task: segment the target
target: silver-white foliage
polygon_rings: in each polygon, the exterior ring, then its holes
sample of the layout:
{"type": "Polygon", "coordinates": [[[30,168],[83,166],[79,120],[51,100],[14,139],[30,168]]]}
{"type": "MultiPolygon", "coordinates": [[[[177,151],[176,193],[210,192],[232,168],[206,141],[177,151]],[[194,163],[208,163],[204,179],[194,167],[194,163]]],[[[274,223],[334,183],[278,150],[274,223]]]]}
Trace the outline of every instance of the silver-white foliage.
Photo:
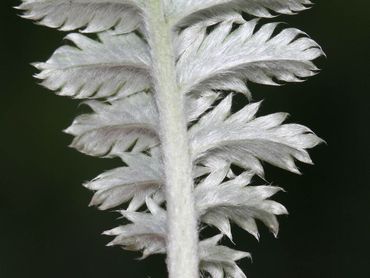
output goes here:
{"type": "Polygon", "coordinates": [[[136,29],[140,23],[140,18],[138,14],[139,4],[140,0],[53,0],[23,0],[23,2],[18,8],[25,11],[23,17],[37,21],[41,24],[54,28],[58,28],[63,31],[71,31],[79,28],[83,28],[82,32],[100,32],[114,27],[117,33],[131,32],[136,29]]]}
{"type": "MultiPolygon", "coordinates": [[[[81,115],[75,119],[71,126],[64,131],[67,133],[75,136],[71,146],[83,153],[94,156],[117,157],[121,157],[129,148],[131,152],[141,152],[151,149],[159,144],[158,131],[159,121],[157,108],[152,94],[143,92],[140,92],[129,97],[117,99],[105,103],[94,100],[84,101],[91,108],[94,113],[85,114],[81,115]]],[[[195,121],[206,111],[210,108],[220,94],[210,91],[206,91],[197,96],[189,95],[186,100],[186,111],[189,123],[195,121]]]]}
{"type": "MultiPolygon", "coordinates": [[[[232,93],[215,105],[226,90],[252,97],[246,82],[274,85],[281,82],[299,82],[315,74],[317,69],[311,61],[323,54],[321,48],[301,31],[290,27],[276,33],[277,23],[268,23],[256,29],[258,20],[246,21],[239,12],[246,12],[257,17],[271,17],[277,14],[293,14],[310,7],[310,0],[162,0],[165,15],[173,30],[174,59],[179,90],[185,97],[185,115],[189,128],[189,146],[193,161],[194,194],[197,217],[202,224],[216,227],[222,234],[199,242],[200,271],[214,278],[246,278],[235,262],[251,255],[217,244],[224,234],[232,240],[230,221],[259,239],[256,220],[261,221],[276,235],[279,227],[276,216],[287,213],[285,207],[269,198],[283,189],[267,185],[252,186],[252,178],[255,174],[264,177],[263,161],[295,173],[300,173],[295,162],[312,163],[307,151],[322,141],[309,128],[295,124],[283,124],[288,114],[278,113],[260,117],[255,116],[261,103],[251,103],[236,113],[232,113],[232,93]],[[232,170],[233,164],[246,170],[237,177],[232,170]]],[[[34,64],[41,71],[36,77],[42,80],[42,84],[60,95],[89,100],[85,102],[93,112],[79,116],[66,131],[75,137],[71,146],[88,155],[121,158],[126,165],[103,173],[84,185],[95,192],[90,204],[105,210],[124,205],[126,209],[119,212],[131,222],[104,233],[116,237],[109,245],[118,245],[128,250],[143,251],[143,258],[154,253],[166,253],[167,237],[167,214],[164,208],[166,177],[162,160],[159,115],[153,83],[152,52],[146,41],[149,36],[145,15],[150,13],[144,0],[24,0],[18,8],[24,11],[23,16],[44,25],[65,31],[76,30],[85,33],[98,33],[96,40],[75,32],[65,37],[73,44],[59,48],[47,62],[34,64]],[[140,211],[145,204],[148,210],[140,211]]]]}
{"type": "MultiPolygon", "coordinates": [[[[115,101],[111,104],[105,104],[95,101],[88,101],[87,104],[93,109],[93,113],[79,116],[66,131],[75,136],[71,146],[86,154],[97,156],[114,157],[119,157],[129,166],[106,172],[87,185],[87,187],[98,192],[94,197],[91,204],[96,205],[103,209],[108,209],[129,201],[136,196],[129,208],[135,210],[141,206],[146,198],[157,190],[164,184],[163,172],[160,155],[155,152],[151,156],[138,154],[137,156],[132,154],[152,149],[158,146],[159,140],[156,130],[158,123],[158,117],[153,97],[147,93],[139,93],[132,96],[115,101]]],[[[220,179],[212,186],[215,190],[229,172],[230,165],[234,164],[251,171],[244,176],[249,178],[252,172],[263,177],[264,173],[260,160],[268,162],[293,172],[299,173],[294,161],[296,159],[306,163],[312,163],[306,150],[322,141],[306,127],[294,124],[281,124],[287,114],[279,113],[263,117],[255,117],[260,103],[254,103],[231,115],[231,94],[214,108],[204,115],[200,119],[189,131],[190,147],[193,152],[193,158],[198,172],[195,177],[208,172],[215,172],[208,178],[213,178],[221,173],[220,179]],[[205,165],[204,169],[198,168],[201,164],[205,165]]],[[[187,105],[189,118],[189,124],[205,111],[209,109],[219,94],[210,92],[197,99],[193,96],[188,97],[187,105]]],[[[213,223],[214,227],[223,224],[225,234],[230,235],[230,230],[229,226],[218,213],[213,211],[205,219],[210,224],[217,214],[218,224],[213,223]]],[[[267,224],[277,234],[277,221],[273,219],[274,224],[267,224]]],[[[247,230],[256,235],[255,227],[247,230]]],[[[225,214],[226,209],[222,208],[219,213],[225,214]]],[[[235,189],[235,197],[240,193],[235,189]]],[[[245,179],[246,184],[250,183],[245,179]]]]}
{"type": "MultiPolygon", "coordinates": [[[[204,164],[203,168],[196,166],[194,178],[210,173],[205,179],[201,180],[194,191],[199,219],[204,223],[216,227],[231,239],[230,220],[259,239],[256,220],[260,220],[277,236],[279,226],[275,216],[288,213],[282,205],[268,199],[282,189],[274,186],[249,186],[255,171],[262,176],[263,170],[259,158],[283,167],[289,167],[293,160],[293,154],[307,152],[301,147],[294,150],[292,142],[289,148],[276,148],[274,140],[290,145],[288,139],[302,142],[306,141],[293,136],[313,137],[315,144],[321,140],[305,127],[296,125],[281,125],[281,121],[272,121],[278,114],[260,119],[255,116],[260,103],[251,104],[231,115],[231,96],[227,96],[221,103],[204,115],[190,130],[190,143],[193,150],[200,144],[207,147],[194,156],[194,163],[204,164]],[[229,173],[231,162],[250,170],[236,177],[229,173]],[[234,150],[226,151],[221,155],[223,148],[215,152],[213,146],[219,144],[227,145],[228,140],[234,145],[234,150]],[[260,143],[260,149],[253,147],[252,141],[266,140],[268,138],[278,154],[275,159],[272,157],[274,148],[269,147],[268,141],[260,143]],[[203,134],[208,134],[206,143],[202,144],[203,134]],[[274,138],[271,134],[280,135],[279,130],[288,137],[278,136],[274,138]],[[240,145],[244,152],[236,152],[235,148],[240,145]],[[238,143],[233,136],[242,136],[238,143]],[[298,127],[305,133],[301,134],[296,132],[298,127]],[[219,138],[217,131],[222,131],[219,138]],[[227,181],[223,181],[228,177],[232,178],[227,181]]],[[[89,101],[88,104],[93,108],[94,113],[80,116],[67,131],[76,135],[74,146],[82,146],[81,150],[92,155],[100,155],[108,150],[110,156],[119,156],[128,165],[104,173],[84,185],[95,192],[91,204],[103,209],[109,209],[130,202],[124,214],[131,220],[133,216],[142,215],[133,212],[142,206],[147,198],[154,194],[156,202],[161,203],[163,199],[164,176],[161,158],[157,148],[149,155],[132,152],[143,150],[143,145],[137,142],[151,142],[145,148],[151,149],[159,142],[156,137],[146,137],[155,129],[157,116],[151,95],[146,93],[140,93],[129,97],[114,101],[112,105],[89,101]],[[124,152],[135,140],[139,146],[139,150],[134,143],[131,153],[124,152]],[[137,132],[134,140],[123,140],[133,132],[137,132]],[[114,138],[114,126],[122,127],[114,138]],[[88,146],[92,141],[98,150],[88,146]],[[92,136],[91,140],[83,140],[84,136],[92,136]],[[97,123],[103,127],[100,135],[97,123]],[[148,124],[145,130],[142,125],[143,121],[148,124]],[[121,147],[115,148],[121,144],[119,139],[123,139],[121,147]],[[110,146],[114,141],[118,145],[110,146]],[[105,151],[96,152],[101,148],[105,151]],[[117,121],[113,120],[118,116],[117,121]]],[[[118,236],[113,242],[135,250],[144,250],[144,257],[157,252],[163,252],[163,239],[155,240],[158,235],[148,235],[148,231],[137,228],[133,225],[118,227],[107,234],[118,236]]],[[[219,94],[208,92],[199,98],[190,95],[187,102],[189,115],[194,115],[188,120],[194,120],[211,106],[219,94]]],[[[154,219],[147,215],[150,220],[139,222],[146,227],[164,227],[162,222],[153,223],[154,219]]],[[[211,273],[221,271],[218,263],[213,270],[210,263],[202,263],[204,270],[211,273]]],[[[296,171],[295,165],[291,170],[296,171]]]]}
{"type": "Polygon", "coordinates": [[[254,20],[243,23],[235,30],[231,32],[234,20],[225,20],[216,27],[211,33],[207,34],[205,26],[201,24],[203,28],[192,27],[194,31],[190,38],[185,31],[180,36],[180,42],[186,44],[177,64],[179,83],[184,92],[190,91],[199,86],[206,87],[208,82],[214,83],[220,80],[228,83],[237,78],[243,81],[249,81],[269,85],[278,85],[274,80],[289,82],[300,82],[304,78],[314,75],[317,69],[311,61],[322,55],[322,50],[312,39],[305,37],[296,38],[303,34],[299,29],[288,28],[275,35],[273,33],[278,24],[272,23],[263,25],[258,31],[254,32],[258,21],[254,20]]]}
{"type": "MultiPolygon", "coordinates": [[[[96,192],[91,201],[90,205],[99,207],[100,210],[105,210],[117,207],[128,202],[127,211],[135,211],[144,205],[146,199],[152,196],[155,201],[159,204],[164,202],[164,190],[165,178],[162,159],[159,149],[156,147],[150,150],[149,154],[136,153],[130,152],[123,152],[119,154],[121,158],[127,166],[114,169],[103,173],[91,181],[83,185],[87,188],[96,192]]],[[[194,178],[198,178],[212,172],[218,171],[213,168],[205,166],[195,166],[193,172],[194,178]]]]}
{"type": "MultiPolygon", "coordinates": [[[[245,22],[240,15],[233,13],[226,16],[221,16],[195,24],[181,32],[175,39],[175,43],[177,51],[177,77],[180,88],[183,93],[216,90],[224,90],[242,93],[250,97],[250,93],[245,83],[247,81],[270,85],[278,85],[275,80],[289,82],[299,82],[306,78],[315,74],[317,69],[311,61],[323,54],[321,49],[312,39],[305,37],[296,38],[303,32],[293,28],[285,29],[275,36],[271,35],[278,25],[273,23],[262,26],[255,34],[256,20],[245,22]],[[207,26],[222,21],[211,33],[207,35],[207,26]],[[231,31],[234,22],[240,25],[237,30],[231,31]]],[[[149,48],[143,39],[133,33],[121,35],[117,35],[111,32],[98,34],[99,42],[93,40],[79,34],[72,34],[66,37],[77,47],[67,46],[60,47],[46,63],[39,63],[35,65],[42,72],[36,76],[43,80],[42,84],[52,90],[57,90],[59,94],[79,98],[112,98],[126,96],[142,90],[151,89],[149,74],[151,60],[149,48]]]]}
{"type": "Polygon", "coordinates": [[[144,151],[159,144],[157,132],[158,118],[157,109],[152,95],[145,93],[139,93],[132,96],[116,100],[111,103],[104,103],[97,101],[86,101],[85,103],[92,109],[94,113],[86,114],[80,116],[75,119],[73,123],[65,132],[75,136],[71,146],[86,154],[97,156],[119,156],[132,146],[132,152],[139,152],[144,151]]]}
{"type": "Polygon", "coordinates": [[[213,237],[206,240],[201,241],[199,245],[200,260],[200,270],[205,273],[208,273],[213,278],[221,278],[225,277],[240,278],[246,278],[246,277],[242,270],[238,266],[236,262],[244,258],[251,258],[250,254],[246,252],[239,251],[223,246],[217,244],[221,239],[223,235],[218,235],[213,237]]]}
{"type": "MultiPolygon", "coordinates": [[[[37,21],[41,24],[54,28],[58,28],[63,31],[69,31],[82,28],[81,32],[99,32],[114,28],[117,33],[123,33],[132,31],[139,27],[142,20],[141,15],[142,9],[145,9],[145,0],[32,0],[23,0],[23,2],[18,8],[25,11],[23,17],[37,21]]],[[[206,18],[210,18],[236,11],[243,11],[258,17],[272,17],[272,13],[291,14],[304,10],[311,4],[310,0],[163,0],[166,16],[172,19],[172,24],[177,25],[183,25],[187,26],[195,21],[201,21],[206,18]]]]}
{"type": "Polygon", "coordinates": [[[195,189],[195,194],[198,216],[204,223],[217,227],[225,235],[232,239],[230,223],[230,220],[242,228],[250,233],[258,239],[259,235],[255,219],[262,221],[276,236],[278,234],[279,226],[276,215],[288,214],[284,206],[272,200],[267,199],[283,189],[275,186],[249,186],[253,176],[253,172],[246,172],[230,180],[223,182],[228,172],[228,167],[224,167],[212,173],[202,182],[195,189]]]}
{"type": "Polygon", "coordinates": [[[139,91],[151,88],[148,73],[150,62],[149,50],[146,43],[138,36],[133,33],[122,35],[117,35],[107,32],[98,34],[99,41],[93,40],[83,35],[75,33],[69,34],[66,38],[74,44],[74,46],[64,46],[58,49],[47,62],[34,64],[42,72],[35,76],[43,81],[41,84],[52,90],[57,90],[59,95],[70,96],[76,98],[113,98],[127,96],[139,91]]]}
{"type": "Polygon", "coordinates": [[[198,123],[189,130],[189,137],[191,144],[192,153],[195,160],[201,160],[210,156],[215,156],[246,169],[250,169],[261,176],[264,174],[260,161],[264,161],[292,172],[299,173],[294,161],[295,159],[305,163],[311,164],[312,162],[306,150],[313,147],[322,142],[311,130],[304,126],[296,124],[282,124],[285,120],[288,114],[284,113],[278,113],[256,118],[256,114],[261,103],[253,103],[246,106],[241,110],[231,115],[232,100],[232,96],[229,95],[211,111],[200,119],[198,123]]]}
{"type": "MultiPolygon", "coordinates": [[[[158,133],[158,114],[152,94],[142,92],[106,103],[91,100],[84,102],[92,109],[92,113],[80,115],[65,132],[75,136],[71,146],[83,153],[94,156],[119,157],[128,165],[104,173],[85,185],[89,189],[96,191],[91,203],[103,210],[112,208],[130,201],[128,210],[136,210],[143,205],[146,198],[156,192],[161,198],[163,194],[162,185],[164,184],[163,167],[158,149],[159,142],[158,133]],[[150,151],[150,155],[140,154],[144,151],[150,151]]],[[[189,124],[209,109],[220,94],[212,92],[205,92],[196,97],[188,95],[186,105],[189,124]]],[[[211,171],[211,168],[196,166],[194,170],[194,178],[201,176],[211,171]]]]}
{"type": "MultiPolygon", "coordinates": [[[[142,258],[155,254],[166,253],[166,211],[160,207],[151,199],[147,197],[146,202],[148,209],[148,213],[122,210],[120,212],[122,216],[132,223],[123,225],[105,232],[104,235],[115,236],[114,240],[109,243],[108,246],[118,245],[127,250],[144,252],[142,258]]],[[[201,271],[211,274],[214,278],[223,277],[223,273],[229,277],[241,278],[245,276],[235,262],[246,257],[250,257],[249,253],[234,250],[227,247],[218,245],[218,244],[223,235],[219,235],[200,242],[199,247],[200,267],[201,271]]]]}
{"type": "Polygon", "coordinates": [[[122,153],[121,156],[127,166],[118,168],[105,172],[84,185],[91,190],[96,191],[91,201],[90,205],[99,207],[99,209],[104,210],[113,208],[130,201],[127,211],[135,211],[145,204],[145,200],[150,196],[159,191],[162,191],[161,187],[164,185],[164,178],[163,167],[159,157],[155,155],[150,156],[142,154],[122,153]]]}
{"type": "Polygon", "coordinates": [[[240,11],[246,12],[257,17],[272,17],[273,13],[288,14],[293,14],[306,9],[311,4],[312,4],[310,0],[178,0],[164,0],[167,10],[168,16],[174,20],[177,24],[187,24],[196,20],[201,21],[208,17],[213,17],[222,14],[227,14],[235,11],[242,12],[240,11]]]}
{"type": "Polygon", "coordinates": [[[107,231],[103,233],[106,235],[115,236],[114,240],[109,243],[108,246],[118,245],[127,250],[136,251],[143,251],[143,258],[153,254],[166,252],[166,212],[153,201],[147,197],[146,204],[149,211],[148,213],[123,210],[119,211],[123,217],[129,220],[132,224],[123,225],[107,231]]]}

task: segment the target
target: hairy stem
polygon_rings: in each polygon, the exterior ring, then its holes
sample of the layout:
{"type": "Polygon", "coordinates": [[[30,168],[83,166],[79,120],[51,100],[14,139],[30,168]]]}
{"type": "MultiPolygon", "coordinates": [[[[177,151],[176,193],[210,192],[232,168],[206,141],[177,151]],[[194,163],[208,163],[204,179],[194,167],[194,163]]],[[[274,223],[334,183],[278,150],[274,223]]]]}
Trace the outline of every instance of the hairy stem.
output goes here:
{"type": "Polygon", "coordinates": [[[156,91],[156,96],[160,118],[160,127],[161,141],[164,158],[166,181],[166,194],[168,221],[167,258],[169,278],[195,278],[199,277],[198,241],[197,220],[195,212],[193,193],[192,165],[190,157],[187,133],[187,127],[184,110],[185,99],[179,90],[176,78],[175,58],[172,37],[172,31],[163,12],[161,0],[147,0],[148,32],[148,38],[152,51],[153,75],[156,91]]]}

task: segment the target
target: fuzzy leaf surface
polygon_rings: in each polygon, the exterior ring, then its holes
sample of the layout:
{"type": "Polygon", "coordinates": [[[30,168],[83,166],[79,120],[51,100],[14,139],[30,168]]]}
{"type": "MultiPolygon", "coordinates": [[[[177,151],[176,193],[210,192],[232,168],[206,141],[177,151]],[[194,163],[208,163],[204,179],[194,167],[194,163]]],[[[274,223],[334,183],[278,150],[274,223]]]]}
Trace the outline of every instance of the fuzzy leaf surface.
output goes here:
{"type": "MultiPolygon", "coordinates": [[[[218,24],[211,33],[207,35],[205,27],[200,29],[193,42],[186,47],[179,58],[177,65],[177,76],[181,88],[184,93],[195,90],[199,87],[210,87],[209,84],[236,83],[231,80],[250,81],[256,83],[268,85],[280,85],[275,81],[286,82],[299,82],[306,78],[314,75],[317,69],[311,61],[324,54],[321,49],[312,39],[305,37],[297,37],[303,34],[299,29],[288,28],[275,35],[273,34],[278,24],[274,23],[265,24],[259,30],[255,32],[257,20],[251,20],[240,25],[236,30],[232,31],[233,21],[229,20],[218,24]]],[[[178,39],[185,44],[189,40],[185,39],[178,39]]],[[[184,31],[181,36],[188,36],[184,31]]]]}
{"type": "Polygon", "coordinates": [[[65,132],[75,136],[71,146],[84,153],[94,156],[106,156],[110,157],[119,156],[124,153],[129,149],[132,152],[141,152],[151,148],[159,144],[157,132],[158,120],[158,113],[152,94],[140,93],[132,96],[116,100],[109,104],[96,101],[87,101],[86,103],[95,113],[84,114],[76,118],[73,123],[65,132]]]}
{"type": "Polygon", "coordinates": [[[41,71],[36,77],[42,80],[42,84],[49,89],[56,91],[59,95],[68,96],[76,98],[114,98],[126,96],[150,88],[150,82],[148,74],[148,70],[150,66],[150,58],[148,46],[143,40],[134,33],[121,35],[115,35],[108,32],[98,34],[99,41],[91,39],[83,35],[75,33],[71,34],[66,37],[75,46],[63,46],[57,50],[47,62],[43,63],[37,63],[35,66],[41,71]]]}
{"type": "MultiPolygon", "coordinates": [[[[148,150],[159,145],[158,131],[159,123],[157,107],[152,93],[146,93],[142,92],[127,97],[114,100],[105,103],[93,100],[83,102],[92,109],[93,113],[85,114],[81,115],[75,119],[71,126],[64,131],[67,133],[75,136],[71,146],[83,153],[94,156],[119,157],[128,150],[131,152],[140,152],[148,150]]],[[[189,94],[186,98],[185,106],[188,123],[190,123],[197,120],[204,112],[208,110],[219,96],[219,94],[211,91],[195,96],[189,94]]]]}
{"type": "Polygon", "coordinates": [[[301,31],[290,27],[279,32],[275,22],[257,27],[258,19],[246,21],[244,12],[257,17],[272,17],[278,14],[295,14],[311,6],[310,0],[162,0],[153,2],[142,0],[23,0],[18,8],[24,11],[24,17],[53,28],[84,33],[97,33],[96,37],[73,33],[66,37],[71,43],[58,49],[47,62],[34,65],[41,71],[36,77],[42,80],[42,85],[64,96],[85,100],[93,112],[78,116],[66,132],[75,137],[71,146],[88,155],[121,158],[125,166],[107,171],[84,185],[95,193],[90,204],[104,210],[125,206],[119,213],[130,222],[104,233],[115,237],[109,245],[116,245],[128,250],[143,251],[143,258],[152,254],[165,253],[172,239],[168,234],[168,225],[189,218],[167,219],[166,196],[175,196],[168,190],[174,183],[165,180],[171,164],[167,159],[184,145],[183,155],[190,153],[192,161],[186,172],[194,181],[195,215],[189,215],[190,219],[199,219],[200,223],[216,227],[222,234],[199,242],[199,263],[201,274],[212,278],[247,278],[235,262],[250,254],[218,245],[224,234],[232,240],[231,222],[258,238],[257,220],[263,222],[276,236],[279,228],[277,216],[288,213],[285,207],[270,199],[282,188],[266,185],[252,186],[251,180],[254,175],[264,176],[263,161],[298,174],[296,160],[306,163],[312,163],[307,150],[322,142],[309,128],[296,124],[284,124],[287,113],[277,113],[260,117],[256,115],[261,103],[252,103],[237,112],[232,112],[232,93],[241,93],[251,99],[248,82],[269,85],[279,85],[286,82],[300,82],[316,73],[317,69],[311,61],[323,55],[321,48],[301,31]],[[164,156],[162,152],[167,147],[160,141],[166,130],[160,121],[176,124],[165,118],[168,106],[184,115],[172,114],[188,127],[187,142],[176,145],[180,128],[176,128],[169,146],[176,146],[164,156]],[[180,93],[184,103],[176,107],[170,103],[162,105],[158,97],[168,86],[168,93],[180,93]],[[246,170],[237,176],[233,166],[238,166],[246,170]],[[168,72],[174,73],[174,80],[168,80],[168,72]],[[161,73],[166,64],[171,66],[161,73]]]}
{"type": "Polygon", "coordinates": [[[24,11],[23,17],[37,21],[43,25],[54,28],[58,28],[63,31],[69,31],[82,28],[81,32],[91,33],[104,31],[113,28],[119,33],[126,33],[134,30],[140,25],[140,18],[138,12],[142,2],[141,0],[23,0],[23,3],[17,8],[24,11]]]}
{"type": "Polygon", "coordinates": [[[285,113],[276,113],[261,117],[255,117],[261,103],[254,103],[246,106],[241,110],[231,115],[232,97],[233,96],[229,95],[211,111],[202,117],[198,123],[191,128],[189,135],[193,157],[199,161],[205,158],[213,156],[237,165],[243,168],[251,170],[261,176],[263,176],[263,168],[260,161],[264,161],[276,166],[295,173],[300,173],[295,163],[295,159],[304,163],[312,163],[308,153],[306,150],[314,147],[323,141],[312,132],[311,130],[304,126],[296,124],[282,124],[288,115],[285,113]]]}
{"type": "MultiPolygon", "coordinates": [[[[127,211],[125,210],[120,211],[121,215],[130,221],[130,224],[123,225],[105,232],[103,234],[116,237],[108,245],[110,246],[117,245],[122,247],[127,250],[136,251],[143,251],[142,259],[151,255],[161,253],[166,253],[166,211],[161,208],[152,200],[149,197],[146,201],[149,213],[127,211]]],[[[250,253],[233,250],[228,247],[217,245],[223,235],[219,235],[200,242],[199,246],[200,264],[201,271],[212,274],[213,269],[224,271],[227,277],[239,278],[244,276],[235,276],[236,274],[240,275],[243,273],[236,264],[237,261],[246,257],[250,257],[250,253]]],[[[216,278],[220,276],[212,276],[216,278]]]]}
{"type": "Polygon", "coordinates": [[[196,187],[195,193],[198,215],[203,222],[216,227],[224,234],[232,239],[230,224],[230,220],[259,239],[259,235],[255,219],[262,221],[276,236],[278,233],[279,225],[275,215],[287,214],[285,207],[278,203],[268,199],[283,189],[275,186],[249,186],[249,185],[254,174],[250,172],[246,172],[226,182],[222,182],[226,176],[228,168],[222,169],[210,175],[196,187]]]}
{"type": "Polygon", "coordinates": [[[106,235],[115,236],[114,240],[107,244],[110,246],[117,245],[127,250],[134,251],[143,251],[143,259],[152,254],[165,253],[166,251],[166,212],[161,208],[152,200],[149,197],[146,202],[149,212],[149,213],[136,212],[124,210],[120,211],[122,216],[132,222],[131,224],[123,225],[103,233],[106,235]]]}
{"type": "Polygon", "coordinates": [[[235,278],[246,278],[246,276],[236,263],[238,261],[244,258],[251,258],[251,255],[249,253],[236,250],[223,246],[217,244],[222,239],[222,235],[218,235],[211,238],[201,241],[199,245],[200,253],[200,270],[209,274],[213,278],[222,278],[226,277],[235,278]]]}
{"type": "Polygon", "coordinates": [[[85,187],[96,192],[91,201],[90,205],[97,206],[102,210],[110,209],[127,202],[130,201],[127,210],[130,211],[135,211],[145,204],[146,199],[162,188],[165,179],[163,173],[163,165],[158,157],[139,154],[125,153],[127,154],[121,154],[121,157],[128,167],[122,167],[105,172],[86,184],[85,187]]]}
{"type": "Polygon", "coordinates": [[[312,2],[308,0],[181,0],[177,1],[171,0],[165,0],[168,15],[179,25],[189,25],[195,21],[203,20],[207,18],[221,15],[231,13],[235,11],[248,13],[257,17],[271,17],[275,14],[293,14],[306,9],[312,2]]]}

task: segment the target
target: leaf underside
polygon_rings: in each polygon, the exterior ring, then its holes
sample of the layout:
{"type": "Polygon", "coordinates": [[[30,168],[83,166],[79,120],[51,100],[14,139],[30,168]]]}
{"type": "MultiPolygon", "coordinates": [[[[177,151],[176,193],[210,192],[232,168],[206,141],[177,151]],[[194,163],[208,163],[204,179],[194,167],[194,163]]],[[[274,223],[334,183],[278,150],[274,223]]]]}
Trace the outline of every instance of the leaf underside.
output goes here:
{"type": "MultiPolygon", "coordinates": [[[[251,93],[248,87],[249,82],[274,86],[289,82],[301,82],[318,72],[312,61],[324,54],[318,44],[297,29],[287,28],[277,32],[278,23],[270,23],[259,26],[258,19],[244,20],[242,13],[268,18],[281,14],[295,14],[308,8],[312,3],[308,0],[163,0],[164,13],[173,29],[174,59],[176,63],[176,74],[179,90],[185,97],[184,105],[188,129],[189,146],[193,164],[194,194],[196,211],[202,227],[212,226],[221,234],[199,242],[200,273],[215,278],[242,278],[246,277],[236,263],[240,258],[251,257],[249,253],[234,250],[219,244],[223,235],[232,240],[231,222],[259,239],[258,222],[265,224],[276,237],[279,229],[277,216],[287,214],[286,207],[270,199],[283,189],[272,185],[253,185],[255,175],[264,178],[263,162],[299,174],[297,162],[312,164],[308,151],[323,141],[309,129],[299,124],[285,123],[288,113],[277,113],[265,116],[256,116],[262,102],[251,102],[239,111],[232,110],[233,95],[239,93],[251,100],[251,93]],[[234,165],[243,171],[237,175],[233,173],[234,165]]],[[[144,0],[23,0],[18,9],[23,10],[23,17],[34,20],[43,25],[65,31],[76,31],[66,36],[70,43],[57,49],[47,62],[34,64],[40,72],[36,76],[44,86],[60,95],[84,100],[92,112],[78,116],[65,132],[74,136],[71,146],[81,152],[93,156],[108,158],[119,157],[125,165],[105,172],[83,185],[94,192],[90,205],[106,210],[120,208],[120,214],[131,223],[104,232],[114,238],[109,245],[118,245],[128,250],[143,251],[143,257],[158,253],[166,253],[166,226],[165,193],[166,181],[161,146],[160,121],[153,82],[152,53],[147,41],[146,14],[150,13],[144,0]],[[98,33],[95,40],[81,33],[98,33]]]]}

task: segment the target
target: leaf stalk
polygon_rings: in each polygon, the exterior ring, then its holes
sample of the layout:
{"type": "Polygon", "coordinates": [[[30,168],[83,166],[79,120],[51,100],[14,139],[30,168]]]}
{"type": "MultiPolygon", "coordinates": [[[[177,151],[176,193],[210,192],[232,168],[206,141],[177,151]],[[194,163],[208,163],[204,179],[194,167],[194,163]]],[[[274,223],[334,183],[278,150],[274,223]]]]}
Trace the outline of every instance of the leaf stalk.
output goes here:
{"type": "Polygon", "coordinates": [[[185,96],[180,92],[176,77],[175,56],[171,28],[164,13],[161,0],[147,0],[147,29],[148,39],[152,52],[153,79],[156,90],[156,98],[160,121],[160,133],[166,179],[167,221],[168,236],[167,241],[167,264],[170,278],[199,278],[198,240],[197,219],[195,209],[193,192],[194,188],[192,173],[192,166],[185,113],[185,96]]]}

